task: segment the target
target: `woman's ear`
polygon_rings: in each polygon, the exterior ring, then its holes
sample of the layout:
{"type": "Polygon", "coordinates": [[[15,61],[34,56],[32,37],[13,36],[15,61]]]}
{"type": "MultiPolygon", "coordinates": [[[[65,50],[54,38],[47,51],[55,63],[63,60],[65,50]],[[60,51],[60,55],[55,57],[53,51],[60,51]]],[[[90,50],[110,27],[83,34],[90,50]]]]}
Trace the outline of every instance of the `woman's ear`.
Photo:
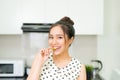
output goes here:
{"type": "Polygon", "coordinates": [[[69,45],[71,45],[74,39],[74,37],[73,36],[70,40],[69,38],[69,45]]]}

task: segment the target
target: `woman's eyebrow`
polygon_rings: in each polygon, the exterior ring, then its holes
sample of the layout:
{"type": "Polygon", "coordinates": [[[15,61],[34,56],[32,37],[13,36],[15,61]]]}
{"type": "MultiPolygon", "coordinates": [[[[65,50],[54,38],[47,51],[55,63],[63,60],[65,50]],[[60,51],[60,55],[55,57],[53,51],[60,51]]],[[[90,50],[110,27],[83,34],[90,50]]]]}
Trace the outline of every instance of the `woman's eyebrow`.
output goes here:
{"type": "Polygon", "coordinates": [[[62,34],[58,34],[55,36],[65,36],[62,34]]]}
{"type": "MultiPolygon", "coordinates": [[[[64,34],[55,34],[55,36],[60,36],[64,36],[64,34]]],[[[54,36],[53,34],[49,34],[49,36],[54,36]]]]}

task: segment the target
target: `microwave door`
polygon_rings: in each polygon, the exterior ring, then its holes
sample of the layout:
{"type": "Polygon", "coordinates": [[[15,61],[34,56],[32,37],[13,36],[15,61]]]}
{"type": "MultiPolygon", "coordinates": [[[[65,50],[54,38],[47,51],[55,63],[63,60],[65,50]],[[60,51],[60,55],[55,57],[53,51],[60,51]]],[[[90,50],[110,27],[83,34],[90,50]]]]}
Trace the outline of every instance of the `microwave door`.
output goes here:
{"type": "Polygon", "coordinates": [[[12,64],[0,64],[0,74],[11,74],[15,71],[13,71],[14,65],[12,64]]]}

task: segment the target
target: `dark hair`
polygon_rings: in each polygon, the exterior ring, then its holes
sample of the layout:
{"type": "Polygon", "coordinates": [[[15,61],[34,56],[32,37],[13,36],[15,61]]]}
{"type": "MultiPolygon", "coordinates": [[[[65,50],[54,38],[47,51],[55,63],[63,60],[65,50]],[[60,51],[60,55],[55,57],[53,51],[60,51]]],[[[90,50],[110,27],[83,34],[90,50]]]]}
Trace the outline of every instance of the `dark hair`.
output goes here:
{"type": "Polygon", "coordinates": [[[74,39],[75,35],[75,31],[74,26],[73,28],[74,23],[70,18],[65,16],[66,17],[64,17],[52,25],[49,31],[50,34],[50,30],[54,27],[60,25],[60,26],[64,33],[65,34],[67,35],[70,40],[73,36],[74,39]]]}

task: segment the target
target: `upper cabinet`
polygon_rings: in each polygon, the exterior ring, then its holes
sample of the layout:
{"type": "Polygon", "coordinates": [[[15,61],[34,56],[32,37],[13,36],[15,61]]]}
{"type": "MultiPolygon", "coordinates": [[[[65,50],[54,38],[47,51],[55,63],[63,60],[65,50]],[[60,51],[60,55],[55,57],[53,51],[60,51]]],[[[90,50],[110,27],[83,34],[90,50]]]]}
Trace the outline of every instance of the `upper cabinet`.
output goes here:
{"type": "Polygon", "coordinates": [[[74,0],[69,0],[68,3],[68,15],[74,20],[75,24],[74,26],[76,31],[76,34],[82,34],[91,35],[98,34],[98,35],[103,33],[103,0],[78,0],[72,1],[74,0]]]}
{"type": "Polygon", "coordinates": [[[76,34],[77,35],[81,34],[84,35],[98,35],[103,33],[103,0],[67,0],[9,0],[0,0],[0,13],[1,11],[0,20],[0,34],[21,34],[22,32],[21,27],[23,23],[53,23],[57,21],[63,17],[66,16],[70,17],[75,23],[74,28],[75,26],[76,34]]]}
{"type": "Polygon", "coordinates": [[[69,0],[46,0],[46,5],[45,3],[46,7],[45,5],[45,10],[46,22],[55,23],[56,22],[65,16],[69,15],[68,14],[68,9],[67,5],[68,7],[68,2],[67,1],[69,0]]]}
{"type": "Polygon", "coordinates": [[[23,32],[20,30],[21,26],[21,15],[20,17],[21,13],[21,1],[19,0],[0,0],[0,34],[19,34],[23,32]]]}
{"type": "Polygon", "coordinates": [[[45,9],[44,11],[45,5],[45,0],[0,0],[0,34],[22,34],[22,32],[21,28],[23,23],[41,23],[45,21],[45,9]]]}
{"type": "Polygon", "coordinates": [[[103,34],[103,0],[73,0],[75,1],[71,0],[46,0],[45,15],[46,15],[46,22],[54,22],[60,19],[65,16],[67,16],[71,18],[74,22],[75,24],[74,26],[76,31],[76,35],[96,35],[103,34]]]}

